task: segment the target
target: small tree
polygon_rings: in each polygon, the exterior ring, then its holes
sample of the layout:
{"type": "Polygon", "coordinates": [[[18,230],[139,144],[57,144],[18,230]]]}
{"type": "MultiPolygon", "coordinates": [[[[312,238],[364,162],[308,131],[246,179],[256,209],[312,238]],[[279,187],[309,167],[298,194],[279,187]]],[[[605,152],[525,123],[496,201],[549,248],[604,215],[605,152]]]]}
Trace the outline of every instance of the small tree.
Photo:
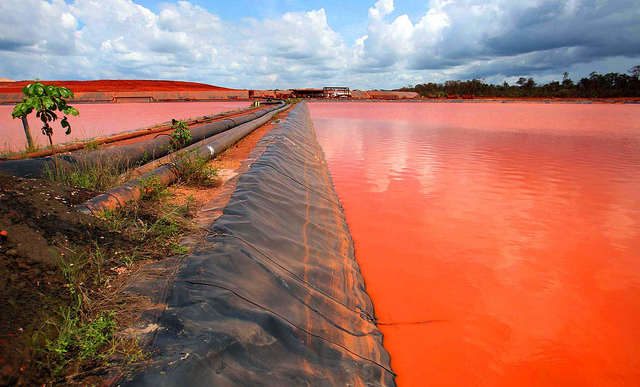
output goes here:
{"type": "Polygon", "coordinates": [[[22,89],[24,96],[22,101],[16,105],[12,113],[12,118],[23,118],[24,123],[28,115],[36,109],[36,116],[43,122],[42,133],[48,137],[51,148],[54,155],[54,160],[56,168],[56,173],[59,174],[57,158],[52,139],[53,129],[49,124],[59,119],[55,111],[59,111],[65,114],[60,123],[62,128],[66,128],[66,135],[71,134],[71,126],[67,119],[67,113],[78,117],[79,113],[78,110],[68,105],[65,100],[74,96],[73,92],[69,89],[64,87],[57,87],[53,85],[45,85],[41,83],[36,79],[33,83],[26,86],[22,89]]]}

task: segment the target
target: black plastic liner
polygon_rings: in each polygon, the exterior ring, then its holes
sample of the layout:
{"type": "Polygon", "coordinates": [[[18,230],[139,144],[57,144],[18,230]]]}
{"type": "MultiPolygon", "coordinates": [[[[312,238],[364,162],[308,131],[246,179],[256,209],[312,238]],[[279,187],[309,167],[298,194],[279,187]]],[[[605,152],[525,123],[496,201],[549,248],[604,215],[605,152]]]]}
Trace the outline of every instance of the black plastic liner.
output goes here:
{"type": "Polygon", "coordinates": [[[161,315],[154,346],[159,351],[152,366],[121,383],[129,386],[218,385],[394,385],[394,375],[389,365],[390,357],[382,345],[382,335],[375,324],[373,307],[354,256],[354,247],[306,106],[303,102],[289,114],[285,122],[268,133],[257,146],[263,152],[239,179],[236,188],[222,214],[211,226],[208,234],[191,255],[182,262],[167,292],[167,308],[161,315]]]}
{"type": "MultiPolygon", "coordinates": [[[[206,160],[212,159],[270,120],[270,116],[263,116],[215,135],[184,148],[171,155],[156,160],[134,170],[133,173],[135,177],[121,185],[107,191],[82,204],[74,206],[78,211],[95,214],[99,214],[102,210],[109,209],[122,208],[127,202],[139,199],[141,193],[142,181],[153,175],[157,176],[159,184],[168,185],[172,183],[180,176],[179,167],[179,160],[174,161],[175,154],[182,152],[194,152],[196,156],[206,160]]],[[[284,106],[273,112],[277,113],[288,108],[284,106]]]]}

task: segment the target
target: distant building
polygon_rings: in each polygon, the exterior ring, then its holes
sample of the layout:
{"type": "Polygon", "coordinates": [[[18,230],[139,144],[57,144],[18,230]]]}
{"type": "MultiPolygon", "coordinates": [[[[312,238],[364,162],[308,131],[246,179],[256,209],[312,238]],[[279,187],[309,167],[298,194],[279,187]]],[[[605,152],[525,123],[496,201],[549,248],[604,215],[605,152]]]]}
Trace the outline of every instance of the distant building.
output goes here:
{"type": "Polygon", "coordinates": [[[324,87],[323,92],[324,99],[325,98],[349,98],[352,96],[348,87],[324,87]]]}
{"type": "Polygon", "coordinates": [[[292,91],[295,95],[296,97],[303,98],[324,98],[324,90],[322,89],[292,89],[292,91]]]}

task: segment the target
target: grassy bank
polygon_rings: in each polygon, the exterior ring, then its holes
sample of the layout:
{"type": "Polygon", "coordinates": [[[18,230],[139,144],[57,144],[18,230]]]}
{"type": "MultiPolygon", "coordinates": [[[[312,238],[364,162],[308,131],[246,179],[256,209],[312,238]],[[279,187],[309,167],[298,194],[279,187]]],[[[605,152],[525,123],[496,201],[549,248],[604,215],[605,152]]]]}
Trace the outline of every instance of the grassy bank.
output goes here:
{"type": "Polygon", "coordinates": [[[15,178],[2,175],[0,189],[0,227],[3,233],[0,248],[4,275],[0,288],[3,297],[3,309],[11,312],[0,317],[2,359],[0,384],[91,383],[92,378],[103,378],[110,373],[125,371],[143,362],[148,357],[135,338],[120,334],[121,328],[130,325],[136,318],[139,300],[121,291],[129,275],[142,263],[189,252],[187,248],[180,245],[181,238],[199,231],[192,221],[197,209],[196,199],[183,193],[187,190],[216,185],[215,169],[198,160],[194,160],[179,186],[167,188],[149,179],[142,184],[145,190],[144,198],[117,211],[105,211],[95,217],[77,213],[72,206],[123,180],[117,170],[104,167],[63,171],[58,181],[15,178]]]}
{"type": "MultiPolygon", "coordinates": [[[[50,171],[48,179],[22,179],[4,175],[0,176],[0,305],[3,312],[0,316],[0,385],[15,384],[40,385],[44,384],[87,385],[116,382],[122,374],[145,365],[150,357],[149,350],[140,343],[132,328],[143,310],[158,308],[150,300],[124,291],[127,283],[145,263],[189,253],[183,238],[196,239],[205,232],[196,225],[196,215],[201,207],[223,191],[220,184],[234,175],[260,138],[274,126],[274,121],[261,127],[213,160],[207,162],[187,154],[180,155],[181,179],[169,188],[159,184],[152,178],[141,181],[144,190],[143,199],[117,211],[104,211],[96,217],[75,211],[74,207],[131,177],[106,164],[62,170],[60,174],[50,171]]],[[[277,118],[286,119],[286,111],[277,118]]]]}

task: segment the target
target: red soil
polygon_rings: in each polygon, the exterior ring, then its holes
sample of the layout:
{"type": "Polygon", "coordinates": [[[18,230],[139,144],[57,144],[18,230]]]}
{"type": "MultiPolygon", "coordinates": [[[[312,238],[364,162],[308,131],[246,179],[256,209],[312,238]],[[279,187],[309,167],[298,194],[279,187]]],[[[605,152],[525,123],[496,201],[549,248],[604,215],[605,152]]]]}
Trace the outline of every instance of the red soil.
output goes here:
{"type": "MultiPolygon", "coordinates": [[[[42,83],[48,85],[50,84],[69,88],[75,92],[116,92],[139,91],[197,91],[220,90],[233,90],[226,88],[200,83],[159,80],[93,80],[91,81],[39,81],[42,83]]],[[[34,82],[27,79],[27,81],[7,82],[0,82],[0,93],[20,93],[23,87],[34,82]]]]}

